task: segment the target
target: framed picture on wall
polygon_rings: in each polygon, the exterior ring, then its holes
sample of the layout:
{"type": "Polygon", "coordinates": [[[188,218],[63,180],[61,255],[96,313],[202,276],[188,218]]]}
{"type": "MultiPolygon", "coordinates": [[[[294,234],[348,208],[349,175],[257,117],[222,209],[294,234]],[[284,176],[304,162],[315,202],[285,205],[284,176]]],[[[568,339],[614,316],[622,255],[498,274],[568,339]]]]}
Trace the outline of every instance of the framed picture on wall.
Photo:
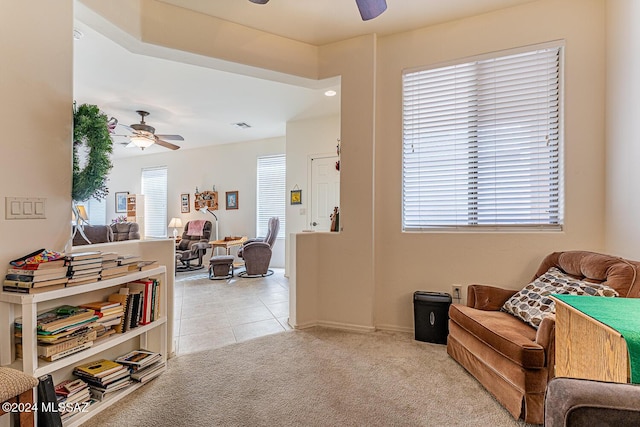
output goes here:
{"type": "Polygon", "coordinates": [[[126,213],[127,211],[127,197],[129,193],[130,192],[116,192],[115,195],[115,212],[118,213],[126,213]]]}
{"type": "Polygon", "coordinates": [[[181,213],[189,213],[190,211],[190,194],[188,193],[184,193],[182,194],[181,195],[181,213]]]}
{"type": "Polygon", "coordinates": [[[232,191],[230,192],[226,192],[226,209],[229,210],[234,209],[238,209],[238,191],[232,191]]]}
{"type": "Polygon", "coordinates": [[[291,193],[291,199],[290,201],[291,205],[298,205],[302,204],[301,195],[301,191],[303,191],[299,189],[297,190],[292,190],[291,193]]]}

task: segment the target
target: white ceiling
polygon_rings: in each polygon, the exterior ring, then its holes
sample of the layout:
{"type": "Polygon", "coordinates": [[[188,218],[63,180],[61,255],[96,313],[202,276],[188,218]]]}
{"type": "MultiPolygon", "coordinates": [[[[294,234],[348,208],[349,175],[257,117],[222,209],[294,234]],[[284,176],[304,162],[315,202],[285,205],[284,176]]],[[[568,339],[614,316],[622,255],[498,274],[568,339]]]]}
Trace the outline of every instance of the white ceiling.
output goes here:
{"type": "MultiPolygon", "coordinates": [[[[126,48],[108,38],[90,26],[99,27],[88,19],[76,19],[75,25],[85,36],[74,43],[74,97],[76,102],[96,104],[109,116],[116,117],[121,124],[139,123],[139,117],[135,111],[141,109],[151,113],[145,122],[155,127],[157,134],[181,134],[185,141],[173,141],[183,149],[285,136],[286,121],[339,113],[339,82],[332,80],[304,87],[246,76],[163,58],[134,53],[126,48]],[[324,96],[324,91],[330,88],[337,89],[338,95],[331,98],[324,96]],[[240,130],[231,124],[244,121],[253,127],[240,130]]],[[[533,0],[387,0],[388,10],[379,17],[365,23],[361,20],[354,0],[272,0],[266,5],[253,4],[247,0],[162,0],[168,3],[311,44],[321,44],[369,33],[387,34],[420,27],[528,2],[533,0]]],[[[126,138],[115,138],[114,158],[163,152],[168,149],[154,145],[143,152],[136,148],[125,149],[119,142],[127,142],[126,138]]],[[[118,133],[129,134],[126,129],[118,127],[118,133]]]]}

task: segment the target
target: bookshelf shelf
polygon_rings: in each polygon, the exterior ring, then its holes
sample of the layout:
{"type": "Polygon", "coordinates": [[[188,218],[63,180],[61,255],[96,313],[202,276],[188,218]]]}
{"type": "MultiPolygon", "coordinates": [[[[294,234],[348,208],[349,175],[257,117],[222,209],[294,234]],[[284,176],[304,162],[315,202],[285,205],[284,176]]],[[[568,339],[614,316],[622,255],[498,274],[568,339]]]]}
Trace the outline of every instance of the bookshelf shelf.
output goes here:
{"type": "MultiPolygon", "coordinates": [[[[95,358],[113,358],[117,356],[114,352],[120,351],[121,345],[147,349],[158,352],[163,355],[163,360],[167,360],[167,331],[168,325],[166,291],[167,278],[166,267],[160,266],[149,270],[130,273],[122,276],[81,285],[35,294],[22,294],[0,291],[0,365],[9,366],[36,377],[49,374],[67,379],[72,367],[95,358]],[[53,304],[72,304],[86,295],[86,303],[127,283],[149,277],[158,278],[161,284],[159,312],[162,316],[148,324],[138,326],[120,334],[115,334],[98,341],[91,347],[53,362],[47,362],[38,358],[37,339],[36,335],[37,325],[38,305],[42,303],[45,309],[53,304]],[[13,359],[13,323],[16,317],[22,317],[22,359],[13,359]]],[[[102,401],[90,406],[88,412],[77,414],[64,423],[65,427],[79,425],[111,404],[124,397],[144,383],[137,383],[121,391],[114,392],[102,401]]]]}

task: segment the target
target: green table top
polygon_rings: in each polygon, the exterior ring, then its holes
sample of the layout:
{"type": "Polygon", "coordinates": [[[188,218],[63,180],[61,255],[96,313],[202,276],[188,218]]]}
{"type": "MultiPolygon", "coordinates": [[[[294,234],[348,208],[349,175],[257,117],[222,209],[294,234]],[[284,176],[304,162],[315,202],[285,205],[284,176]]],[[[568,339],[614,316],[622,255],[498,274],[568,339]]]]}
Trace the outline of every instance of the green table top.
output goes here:
{"type": "Polygon", "coordinates": [[[568,295],[552,294],[556,299],[560,300],[587,315],[610,327],[618,332],[622,335],[626,342],[629,354],[631,379],[632,383],[640,384],[640,298],[620,298],[598,297],[582,295],[568,295]]]}

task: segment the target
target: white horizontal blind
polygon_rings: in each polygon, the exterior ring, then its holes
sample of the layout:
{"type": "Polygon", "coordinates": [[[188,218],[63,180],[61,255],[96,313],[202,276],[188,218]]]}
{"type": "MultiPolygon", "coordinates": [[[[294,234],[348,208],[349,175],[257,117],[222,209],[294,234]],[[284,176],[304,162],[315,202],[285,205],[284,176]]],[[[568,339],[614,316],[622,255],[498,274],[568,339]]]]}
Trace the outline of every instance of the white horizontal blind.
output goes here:
{"type": "Polygon", "coordinates": [[[167,167],[159,167],[157,168],[148,168],[142,169],[142,193],[144,196],[144,227],[145,237],[163,238],[167,237],[167,167]]]}
{"type": "Polygon", "coordinates": [[[89,220],[89,224],[94,225],[106,225],[106,198],[98,199],[93,197],[88,200],[84,202],[87,213],[89,220]]]}
{"type": "Polygon", "coordinates": [[[279,226],[278,238],[284,238],[285,223],[286,195],[285,181],[286,175],[286,155],[276,155],[278,156],[259,157],[257,161],[257,225],[256,223],[257,236],[263,237],[266,236],[268,229],[268,222],[271,217],[278,217],[280,221],[279,226]]]}
{"type": "Polygon", "coordinates": [[[562,47],[553,47],[433,69],[407,72],[403,76],[403,231],[439,228],[528,227],[559,229],[563,222],[563,200],[561,180],[561,80],[562,47]]]}

